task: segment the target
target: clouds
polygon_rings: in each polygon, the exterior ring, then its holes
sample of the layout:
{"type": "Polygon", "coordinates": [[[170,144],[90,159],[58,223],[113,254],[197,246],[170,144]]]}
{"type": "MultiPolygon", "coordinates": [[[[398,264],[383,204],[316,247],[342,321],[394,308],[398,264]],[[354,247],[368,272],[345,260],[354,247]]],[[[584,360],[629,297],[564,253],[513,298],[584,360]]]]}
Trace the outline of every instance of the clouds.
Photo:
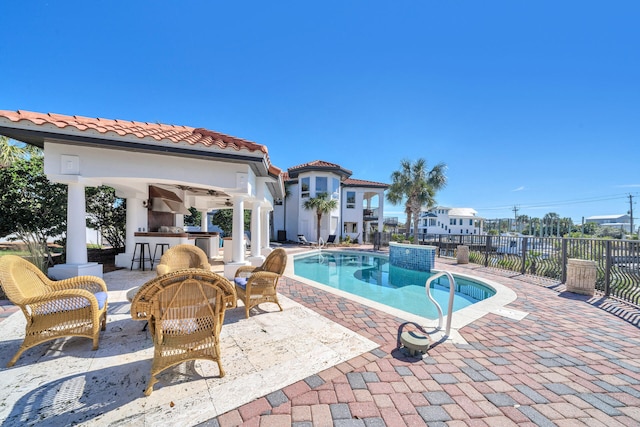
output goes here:
{"type": "Polygon", "coordinates": [[[526,188],[523,186],[521,186],[516,188],[512,190],[510,191],[512,192],[517,192],[522,191],[526,188]]]}

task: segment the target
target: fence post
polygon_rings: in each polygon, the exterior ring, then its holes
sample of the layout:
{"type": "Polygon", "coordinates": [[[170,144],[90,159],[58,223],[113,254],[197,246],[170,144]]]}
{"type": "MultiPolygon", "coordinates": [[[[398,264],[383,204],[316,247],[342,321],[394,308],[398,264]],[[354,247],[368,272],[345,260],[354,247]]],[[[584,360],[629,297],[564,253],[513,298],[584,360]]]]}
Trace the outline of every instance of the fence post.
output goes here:
{"type": "Polygon", "coordinates": [[[610,296],[610,286],[612,261],[611,248],[612,240],[606,240],[605,269],[604,288],[604,292],[606,296],[610,296]]]}
{"type": "Polygon", "coordinates": [[[488,267],[489,255],[491,247],[491,235],[487,235],[486,238],[485,255],[485,259],[484,266],[487,267],[488,267]]]}
{"type": "Polygon", "coordinates": [[[522,241],[522,260],[521,273],[523,276],[526,272],[526,258],[528,246],[528,238],[523,236],[522,241]]]}
{"type": "Polygon", "coordinates": [[[564,238],[562,239],[561,248],[561,283],[566,283],[567,277],[567,273],[568,251],[568,239],[564,238]]]}
{"type": "Polygon", "coordinates": [[[442,248],[442,234],[439,234],[438,237],[438,258],[442,257],[441,256],[442,248]]]}

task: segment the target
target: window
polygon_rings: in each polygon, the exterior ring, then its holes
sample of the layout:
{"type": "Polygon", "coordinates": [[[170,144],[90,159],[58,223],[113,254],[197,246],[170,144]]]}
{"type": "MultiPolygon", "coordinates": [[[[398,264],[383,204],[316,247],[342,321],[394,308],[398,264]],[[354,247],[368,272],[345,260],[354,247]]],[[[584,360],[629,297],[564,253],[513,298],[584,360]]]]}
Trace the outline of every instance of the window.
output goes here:
{"type": "Polygon", "coordinates": [[[345,194],[347,194],[346,201],[346,205],[347,209],[354,209],[356,204],[356,200],[355,193],[354,191],[349,191],[345,194]]]}
{"type": "Polygon", "coordinates": [[[355,222],[345,222],[343,227],[344,229],[344,233],[356,233],[357,231],[357,223],[355,222]]]}
{"type": "Polygon", "coordinates": [[[332,181],[332,191],[331,198],[334,199],[338,199],[339,197],[339,190],[340,182],[337,178],[333,178],[332,181]]]}
{"type": "Polygon", "coordinates": [[[316,181],[315,185],[316,185],[315,191],[316,197],[324,193],[324,194],[328,194],[328,186],[327,177],[316,177],[316,181]]]}
{"type": "Polygon", "coordinates": [[[469,225],[472,226],[473,224],[473,219],[470,219],[469,221],[469,225]]]}
{"type": "Polygon", "coordinates": [[[301,197],[304,198],[308,198],[309,196],[310,179],[311,178],[307,177],[301,179],[301,197]]]}
{"type": "Polygon", "coordinates": [[[457,219],[454,218],[450,219],[450,225],[456,225],[456,220],[457,219]]]}

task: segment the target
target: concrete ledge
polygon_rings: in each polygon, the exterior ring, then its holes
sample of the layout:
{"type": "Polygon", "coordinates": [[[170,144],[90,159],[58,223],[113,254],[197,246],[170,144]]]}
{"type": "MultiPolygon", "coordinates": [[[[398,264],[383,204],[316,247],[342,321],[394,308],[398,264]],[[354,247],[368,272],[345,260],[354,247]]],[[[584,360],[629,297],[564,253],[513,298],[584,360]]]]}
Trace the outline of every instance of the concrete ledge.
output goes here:
{"type": "Polygon", "coordinates": [[[103,277],[103,264],[93,263],[79,264],[60,264],[48,269],[48,276],[54,280],[61,280],[79,276],[91,275],[92,276],[103,277]]]}

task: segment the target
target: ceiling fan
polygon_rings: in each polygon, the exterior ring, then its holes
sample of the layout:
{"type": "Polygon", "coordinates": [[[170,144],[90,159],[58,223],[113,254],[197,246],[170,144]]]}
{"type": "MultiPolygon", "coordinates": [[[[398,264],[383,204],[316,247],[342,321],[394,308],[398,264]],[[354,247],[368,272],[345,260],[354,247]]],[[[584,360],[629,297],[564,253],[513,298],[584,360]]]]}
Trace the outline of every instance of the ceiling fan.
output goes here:
{"type": "Polygon", "coordinates": [[[227,199],[225,203],[225,207],[226,206],[230,207],[234,205],[233,204],[230,200],[231,199],[227,199]]]}

